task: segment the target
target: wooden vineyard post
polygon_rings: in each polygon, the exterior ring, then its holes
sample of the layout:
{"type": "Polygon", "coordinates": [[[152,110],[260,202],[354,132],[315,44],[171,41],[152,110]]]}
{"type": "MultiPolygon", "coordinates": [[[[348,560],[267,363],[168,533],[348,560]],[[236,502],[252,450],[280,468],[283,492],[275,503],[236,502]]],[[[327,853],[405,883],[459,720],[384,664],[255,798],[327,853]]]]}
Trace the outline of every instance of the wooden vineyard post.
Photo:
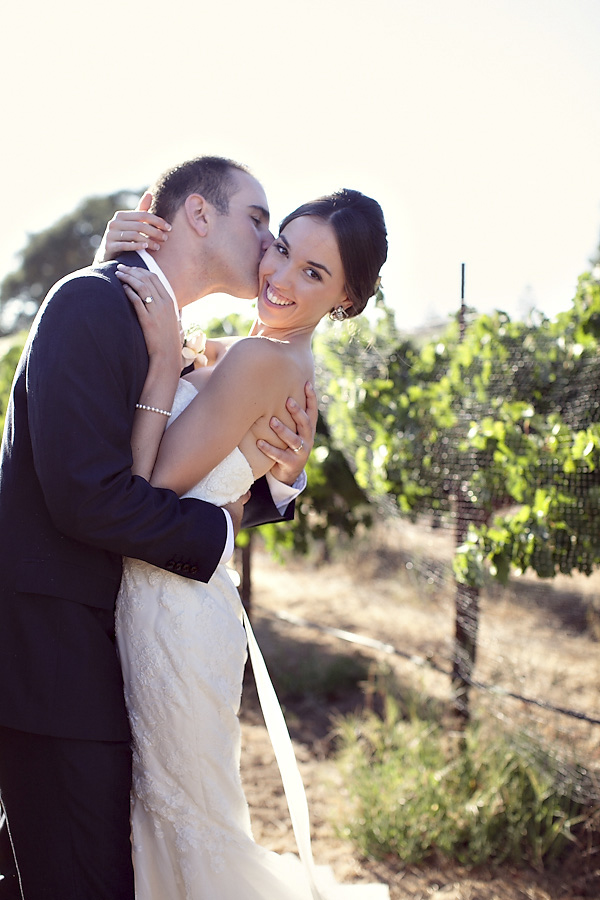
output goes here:
{"type": "MultiPolygon", "coordinates": [[[[462,584],[457,581],[455,585],[455,629],[453,659],[451,682],[454,711],[465,722],[469,720],[469,691],[476,660],[477,640],[479,613],[479,588],[462,584]]],[[[468,532],[469,525],[473,519],[473,509],[469,498],[470,474],[465,478],[459,473],[459,485],[456,506],[456,521],[455,540],[457,549],[464,541],[468,532]]],[[[461,305],[459,318],[460,342],[465,334],[465,263],[461,267],[461,305]]]]}
{"type": "MultiPolygon", "coordinates": [[[[453,703],[455,713],[466,722],[470,718],[469,703],[469,691],[476,660],[477,640],[479,616],[479,588],[457,582],[455,584],[455,630],[452,674],[451,679],[453,703]]],[[[468,485],[461,481],[457,503],[456,546],[460,546],[466,537],[472,517],[471,504],[465,494],[468,485]]]]}

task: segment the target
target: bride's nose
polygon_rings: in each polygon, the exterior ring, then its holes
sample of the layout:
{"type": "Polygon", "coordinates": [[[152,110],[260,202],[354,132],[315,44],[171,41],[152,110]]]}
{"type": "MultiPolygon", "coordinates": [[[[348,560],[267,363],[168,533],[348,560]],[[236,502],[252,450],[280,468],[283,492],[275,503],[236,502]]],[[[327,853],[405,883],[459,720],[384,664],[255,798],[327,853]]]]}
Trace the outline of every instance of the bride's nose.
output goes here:
{"type": "Polygon", "coordinates": [[[291,281],[291,276],[289,262],[282,260],[280,263],[272,274],[270,280],[274,287],[282,291],[289,289],[291,281]]]}

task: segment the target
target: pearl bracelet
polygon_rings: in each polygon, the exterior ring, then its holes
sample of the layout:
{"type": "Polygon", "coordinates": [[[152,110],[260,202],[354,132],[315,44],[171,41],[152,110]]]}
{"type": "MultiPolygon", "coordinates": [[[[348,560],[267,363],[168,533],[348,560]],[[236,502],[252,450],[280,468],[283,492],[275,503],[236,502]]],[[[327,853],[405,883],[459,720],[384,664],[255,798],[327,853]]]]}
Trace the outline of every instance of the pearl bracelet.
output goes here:
{"type": "Polygon", "coordinates": [[[151,411],[163,415],[167,417],[171,417],[172,413],[169,411],[139,403],[136,403],[136,409],[140,409],[142,410],[151,411]]]}

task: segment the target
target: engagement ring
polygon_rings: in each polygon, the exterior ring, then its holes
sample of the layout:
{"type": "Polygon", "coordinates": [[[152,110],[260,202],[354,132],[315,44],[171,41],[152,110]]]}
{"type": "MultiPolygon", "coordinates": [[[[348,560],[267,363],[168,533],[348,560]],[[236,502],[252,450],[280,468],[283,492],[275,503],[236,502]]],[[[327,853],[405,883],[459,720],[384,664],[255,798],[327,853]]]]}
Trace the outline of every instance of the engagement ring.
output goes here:
{"type": "Polygon", "coordinates": [[[149,304],[153,302],[153,297],[149,295],[149,296],[146,297],[143,302],[146,304],[149,304]]]}

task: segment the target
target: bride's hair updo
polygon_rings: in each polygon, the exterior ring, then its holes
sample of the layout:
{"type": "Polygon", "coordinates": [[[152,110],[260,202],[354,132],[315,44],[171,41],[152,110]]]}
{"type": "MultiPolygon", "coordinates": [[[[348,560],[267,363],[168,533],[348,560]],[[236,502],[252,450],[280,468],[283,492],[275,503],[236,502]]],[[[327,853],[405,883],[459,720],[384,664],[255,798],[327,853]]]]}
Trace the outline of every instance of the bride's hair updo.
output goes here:
{"type": "Polygon", "coordinates": [[[332,227],[336,236],[345,278],[345,291],[353,306],[347,310],[348,317],[356,316],[363,311],[369,299],[377,291],[379,272],[387,257],[387,234],[382,209],[376,201],[355,190],[345,189],[304,204],[288,215],[281,223],[280,232],[293,220],[303,216],[314,216],[328,222],[332,227]]]}

